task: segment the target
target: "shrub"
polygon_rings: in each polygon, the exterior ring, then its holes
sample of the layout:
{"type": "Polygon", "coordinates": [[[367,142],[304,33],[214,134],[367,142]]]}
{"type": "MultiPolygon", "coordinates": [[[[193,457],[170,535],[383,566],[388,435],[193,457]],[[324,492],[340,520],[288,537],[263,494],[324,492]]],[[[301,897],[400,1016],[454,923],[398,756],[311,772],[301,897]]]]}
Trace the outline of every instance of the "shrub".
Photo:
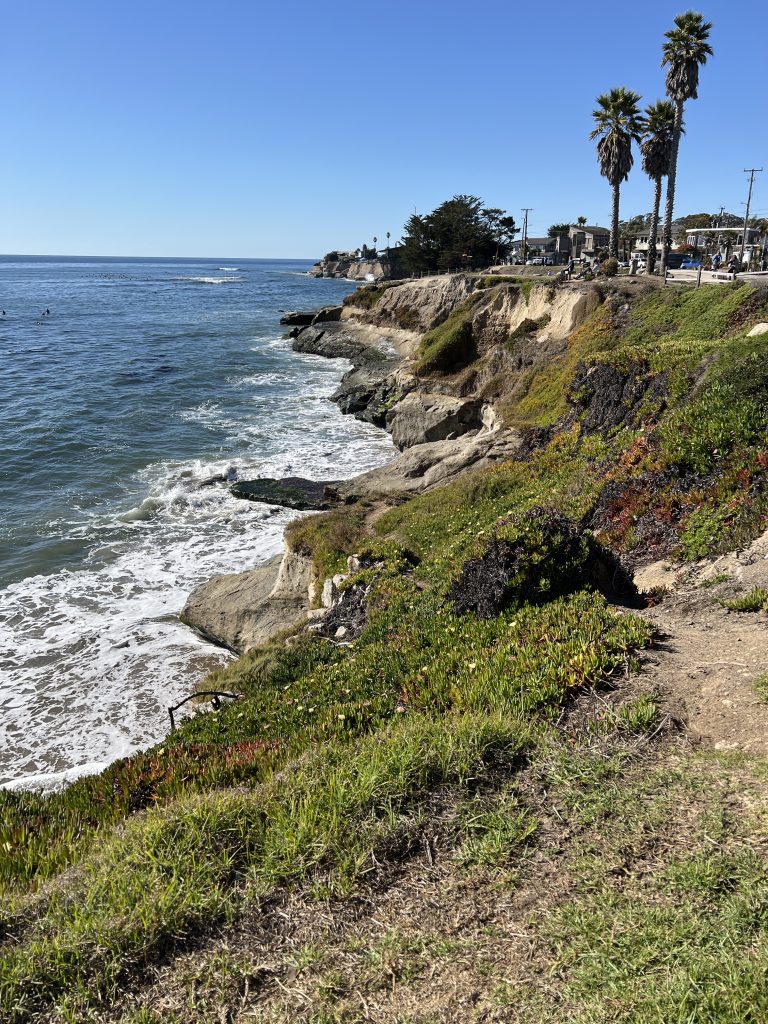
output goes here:
{"type": "Polygon", "coordinates": [[[355,291],[346,296],[343,300],[343,305],[350,305],[359,309],[368,310],[372,309],[388,289],[393,286],[393,282],[387,282],[378,285],[374,284],[366,285],[360,287],[355,291]]]}
{"type": "Polygon", "coordinates": [[[707,474],[714,465],[740,446],[746,446],[762,437],[765,429],[765,415],[756,401],[740,398],[734,386],[715,381],[695,399],[674,412],[660,429],[662,448],[671,461],[701,474],[707,474]]]}
{"type": "Polygon", "coordinates": [[[476,354],[472,330],[472,307],[468,303],[455,310],[442,324],[423,335],[420,350],[421,358],[416,367],[416,374],[425,374],[434,371],[448,373],[461,369],[475,358],[476,354]]]}
{"type": "Polygon", "coordinates": [[[732,611],[741,612],[754,612],[768,610],[768,591],[760,587],[755,587],[738,599],[728,600],[722,602],[723,606],[732,611]]]}
{"type": "MultiPolygon", "coordinates": [[[[598,566],[602,556],[599,547],[578,525],[553,509],[534,507],[526,515],[500,522],[480,557],[468,559],[448,595],[457,614],[474,610],[481,618],[490,618],[509,606],[528,601],[550,600],[606,575],[598,566]]],[[[610,554],[606,552],[603,561],[612,562],[610,554]]]]}
{"type": "Polygon", "coordinates": [[[606,277],[613,277],[617,275],[619,268],[618,261],[614,258],[610,258],[605,260],[600,269],[600,274],[606,277]]]}

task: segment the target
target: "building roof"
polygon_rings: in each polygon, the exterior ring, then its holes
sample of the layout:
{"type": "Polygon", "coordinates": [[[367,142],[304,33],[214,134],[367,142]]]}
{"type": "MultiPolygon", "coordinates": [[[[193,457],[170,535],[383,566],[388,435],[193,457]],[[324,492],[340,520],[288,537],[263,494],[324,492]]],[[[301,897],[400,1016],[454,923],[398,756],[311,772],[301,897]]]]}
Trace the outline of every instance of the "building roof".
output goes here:
{"type": "MultiPolygon", "coordinates": [[[[726,232],[743,233],[743,226],[737,227],[708,227],[688,228],[684,230],[686,234],[724,233],[726,232]]],[[[750,233],[760,234],[760,228],[750,227],[746,230],[750,233]]]]}
{"type": "Polygon", "coordinates": [[[580,231],[592,234],[606,234],[610,235],[610,229],[604,227],[589,225],[578,225],[574,224],[570,226],[572,230],[580,231]]]}

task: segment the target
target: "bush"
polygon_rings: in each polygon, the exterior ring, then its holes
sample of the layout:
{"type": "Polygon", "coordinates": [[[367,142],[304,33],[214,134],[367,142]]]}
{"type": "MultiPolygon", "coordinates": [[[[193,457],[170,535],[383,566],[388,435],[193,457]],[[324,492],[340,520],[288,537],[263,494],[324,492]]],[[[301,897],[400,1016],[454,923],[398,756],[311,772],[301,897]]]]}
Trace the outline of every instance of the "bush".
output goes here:
{"type": "Polygon", "coordinates": [[[476,356],[472,330],[472,304],[465,304],[454,311],[444,323],[426,333],[422,339],[420,349],[421,358],[416,367],[416,374],[424,374],[435,371],[448,373],[456,371],[471,362],[476,356]]]}
{"type": "Polygon", "coordinates": [[[610,258],[601,265],[600,272],[604,277],[613,277],[617,275],[619,268],[618,261],[614,258],[610,258]]]}
{"type": "MultiPolygon", "coordinates": [[[[451,588],[449,597],[457,614],[473,611],[482,618],[493,617],[506,608],[526,602],[549,600],[591,583],[614,585],[622,573],[610,552],[605,551],[574,522],[552,508],[534,507],[526,515],[501,521],[479,557],[469,559],[451,588]]],[[[628,579],[623,577],[624,589],[633,589],[628,579]]]]}
{"type": "Polygon", "coordinates": [[[675,410],[659,431],[664,452],[672,462],[701,474],[705,474],[737,448],[748,445],[760,439],[765,432],[765,414],[755,400],[741,398],[732,385],[715,381],[696,399],[675,410]]]}
{"type": "Polygon", "coordinates": [[[755,587],[740,598],[724,601],[722,602],[723,606],[732,611],[741,612],[755,612],[768,609],[768,592],[763,588],[755,587]]]}

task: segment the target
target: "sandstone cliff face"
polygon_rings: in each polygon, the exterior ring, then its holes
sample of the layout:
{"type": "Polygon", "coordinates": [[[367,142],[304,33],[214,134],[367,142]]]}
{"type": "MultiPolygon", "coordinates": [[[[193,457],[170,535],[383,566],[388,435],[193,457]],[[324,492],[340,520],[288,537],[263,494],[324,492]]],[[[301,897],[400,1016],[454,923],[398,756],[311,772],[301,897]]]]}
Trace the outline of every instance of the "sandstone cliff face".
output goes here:
{"type": "Polygon", "coordinates": [[[388,287],[370,310],[362,310],[352,305],[346,305],[342,314],[342,320],[357,320],[367,323],[403,329],[419,335],[441,324],[451,312],[463,303],[475,289],[475,276],[463,275],[441,276],[411,280],[388,287]]]}
{"type": "Polygon", "coordinates": [[[320,261],[307,271],[310,276],[321,278],[338,278],[352,280],[373,282],[388,279],[399,276],[400,269],[393,259],[389,264],[386,259],[360,261],[344,258],[337,261],[320,261]]]}

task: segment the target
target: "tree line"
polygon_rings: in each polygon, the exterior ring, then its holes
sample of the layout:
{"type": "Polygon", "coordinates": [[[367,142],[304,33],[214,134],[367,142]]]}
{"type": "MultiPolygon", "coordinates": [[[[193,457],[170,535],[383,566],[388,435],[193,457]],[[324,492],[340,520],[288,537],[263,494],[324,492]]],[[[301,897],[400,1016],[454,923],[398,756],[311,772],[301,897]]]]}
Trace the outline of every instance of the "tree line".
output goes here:
{"type": "Polygon", "coordinates": [[[674,28],[667,32],[662,47],[662,68],[666,67],[666,99],[656,101],[641,112],[639,94],[623,87],[615,88],[597,98],[597,108],[593,111],[594,127],[589,139],[597,140],[597,155],[600,171],[612,187],[611,233],[609,250],[612,257],[618,258],[620,184],[626,180],[633,165],[632,143],[639,144],[643,169],[654,184],[654,198],[650,224],[647,271],[653,273],[656,265],[663,178],[667,178],[660,271],[664,275],[672,242],[672,227],[679,145],[684,129],[683,114],[686,101],[698,98],[699,70],[713,53],[708,41],[712,25],[698,12],[689,11],[674,17],[674,28]]]}
{"type": "Polygon", "coordinates": [[[456,195],[425,215],[413,214],[405,224],[401,246],[399,253],[407,270],[411,273],[426,273],[482,267],[505,260],[511,251],[511,244],[517,231],[514,218],[502,209],[484,206],[483,200],[473,195],[456,195]]]}

